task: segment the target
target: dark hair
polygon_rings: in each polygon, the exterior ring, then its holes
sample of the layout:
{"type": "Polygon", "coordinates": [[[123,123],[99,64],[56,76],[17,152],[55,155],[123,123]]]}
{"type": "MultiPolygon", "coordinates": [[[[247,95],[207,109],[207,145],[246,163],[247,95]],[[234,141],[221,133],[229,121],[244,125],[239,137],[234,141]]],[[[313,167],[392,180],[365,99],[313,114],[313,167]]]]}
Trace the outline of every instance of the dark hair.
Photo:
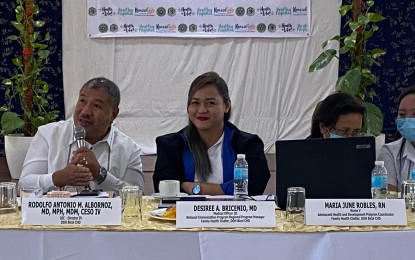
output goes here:
{"type": "Polygon", "coordinates": [[[112,81],[106,78],[102,77],[98,77],[89,80],[83,85],[80,91],[80,92],[85,88],[91,88],[97,90],[103,91],[109,96],[109,100],[114,108],[118,108],[118,107],[120,103],[120,91],[117,85],[112,81]]]}
{"type": "MultiPolygon", "coordinates": [[[[403,98],[411,94],[415,94],[415,85],[413,86],[411,86],[403,90],[397,100],[397,104],[398,110],[403,98]]],[[[403,138],[399,151],[397,159],[399,160],[399,169],[403,170],[402,169],[401,161],[404,149],[406,143],[406,139],[404,138],[403,138]]],[[[395,135],[394,140],[397,140],[401,138],[402,136],[399,131],[396,131],[395,135]]]]}
{"type": "MultiPolygon", "coordinates": [[[[193,155],[195,166],[195,171],[199,176],[201,181],[205,182],[207,178],[211,171],[211,166],[208,154],[206,145],[200,137],[200,136],[195,125],[189,120],[188,126],[185,128],[184,133],[188,141],[189,147],[193,155]]],[[[230,101],[228,87],[225,81],[215,72],[207,72],[197,77],[191,84],[188,94],[187,107],[189,107],[191,100],[195,93],[202,88],[207,85],[214,85],[225,102],[230,101]]],[[[231,106],[228,112],[224,114],[224,121],[227,122],[231,115],[231,106]]]]}
{"type": "MultiPolygon", "coordinates": [[[[192,82],[188,93],[187,106],[188,107],[189,107],[191,100],[195,93],[196,92],[202,88],[207,85],[214,85],[222,98],[223,98],[224,102],[228,101],[230,100],[228,87],[225,81],[215,72],[208,72],[199,76],[192,82]]],[[[231,115],[231,107],[228,112],[224,114],[224,120],[226,123],[229,119],[231,115]]]]}
{"type": "Polygon", "coordinates": [[[322,138],[323,136],[320,130],[320,123],[321,123],[328,127],[334,127],[340,115],[344,115],[352,113],[357,113],[361,114],[364,119],[366,115],[366,110],[361,101],[355,97],[349,94],[341,92],[337,92],[326,97],[320,104],[318,104],[312,118],[311,134],[310,138],[322,138]]]}

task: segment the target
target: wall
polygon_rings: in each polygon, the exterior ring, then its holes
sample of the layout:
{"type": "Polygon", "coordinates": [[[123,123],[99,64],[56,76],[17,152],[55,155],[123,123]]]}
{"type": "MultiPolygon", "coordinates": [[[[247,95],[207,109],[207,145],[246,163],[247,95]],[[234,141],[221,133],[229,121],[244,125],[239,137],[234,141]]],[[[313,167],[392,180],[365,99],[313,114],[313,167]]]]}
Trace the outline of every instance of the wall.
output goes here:
{"type": "Polygon", "coordinates": [[[165,38],[119,38],[89,39],[86,35],[86,5],[84,0],[65,0],[63,4],[63,50],[66,118],[72,115],[78,92],[83,83],[93,76],[104,76],[114,80],[121,87],[122,99],[117,123],[119,128],[141,145],[146,154],[156,153],[154,139],[159,135],[179,130],[187,123],[186,108],[186,97],[191,81],[197,76],[207,71],[216,71],[228,82],[232,103],[232,116],[231,121],[243,130],[257,134],[263,139],[267,151],[277,139],[303,138],[308,135],[311,115],[316,103],[333,91],[339,65],[335,62],[322,72],[308,73],[308,67],[321,51],[321,42],[339,33],[340,19],[338,8],[341,1],[313,0],[311,4],[311,38],[289,38],[271,39],[255,38],[187,39],[165,38]]]}

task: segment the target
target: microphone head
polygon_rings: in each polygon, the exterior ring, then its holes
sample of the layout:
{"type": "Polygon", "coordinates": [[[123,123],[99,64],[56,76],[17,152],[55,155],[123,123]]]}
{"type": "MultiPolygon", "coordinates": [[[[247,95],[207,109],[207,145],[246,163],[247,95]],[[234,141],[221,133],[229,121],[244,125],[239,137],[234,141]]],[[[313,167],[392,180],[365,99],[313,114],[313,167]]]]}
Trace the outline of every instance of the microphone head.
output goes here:
{"type": "Polygon", "coordinates": [[[76,126],[74,130],[74,136],[76,140],[78,148],[85,147],[85,139],[86,133],[85,129],[81,126],[76,126]]]}
{"type": "Polygon", "coordinates": [[[78,140],[85,139],[86,133],[85,129],[83,128],[85,127],[80,126],[76,126],[74,132],[74,136],[76,140],[78,140]]]}

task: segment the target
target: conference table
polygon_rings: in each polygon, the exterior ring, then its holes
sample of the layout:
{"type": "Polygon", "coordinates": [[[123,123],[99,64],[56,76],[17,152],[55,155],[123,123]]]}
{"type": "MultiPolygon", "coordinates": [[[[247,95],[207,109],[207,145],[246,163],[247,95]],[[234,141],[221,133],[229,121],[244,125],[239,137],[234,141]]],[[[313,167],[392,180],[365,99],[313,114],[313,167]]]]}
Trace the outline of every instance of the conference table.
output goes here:
{"type": "Polygon", "coordinates": [[[251,259],[313,259],[317,260],[348,259],[414,259],[413,246],[415,239],[415,213],[407,212],[408,226],[375,226],[353,227],[318,226],[307,226],[300,222],[287,222],[283,211],[276,210],[276,228],[202,228],[176,229],[174,221],[154,219],[147,213],[157,208],[158,200],[147,196],[143,201],[143,222],[130,226],[125,225],[117,226],[37,226],[21,225],[21,212],[0,216],[0,259],[162,259],[228,259],[232,260],[251,259]]]}

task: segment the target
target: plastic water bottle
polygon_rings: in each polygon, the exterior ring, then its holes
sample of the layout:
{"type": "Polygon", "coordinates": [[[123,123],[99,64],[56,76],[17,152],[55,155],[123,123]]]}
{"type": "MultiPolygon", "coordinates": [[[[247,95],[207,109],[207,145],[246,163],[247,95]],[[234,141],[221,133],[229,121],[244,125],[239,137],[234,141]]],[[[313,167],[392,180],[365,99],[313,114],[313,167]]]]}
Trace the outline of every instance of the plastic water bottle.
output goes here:
{"type": "Polygon", "coordinates": [[[234,197],[238,197],[242,195],[248,195],[248,164],[246,160],[245,159],[245,154],[237,154],[237,160],[235,161],[234,168],[234,197]]]}
{"type": "Polygon", "coordinates": [[[371,176],[371,186],[372,198],[377,199],[385,199],[387,196],[387,187],[388,183],[387,172],[386,168],[384,166],[384,161],[375,161],[375,166],[372,171],[371,176]]]}
{"type": "Polygon", "coordinates": [[[413,170],[411,174],[410,179],[415,180],[415,170],[413,170]]]}

